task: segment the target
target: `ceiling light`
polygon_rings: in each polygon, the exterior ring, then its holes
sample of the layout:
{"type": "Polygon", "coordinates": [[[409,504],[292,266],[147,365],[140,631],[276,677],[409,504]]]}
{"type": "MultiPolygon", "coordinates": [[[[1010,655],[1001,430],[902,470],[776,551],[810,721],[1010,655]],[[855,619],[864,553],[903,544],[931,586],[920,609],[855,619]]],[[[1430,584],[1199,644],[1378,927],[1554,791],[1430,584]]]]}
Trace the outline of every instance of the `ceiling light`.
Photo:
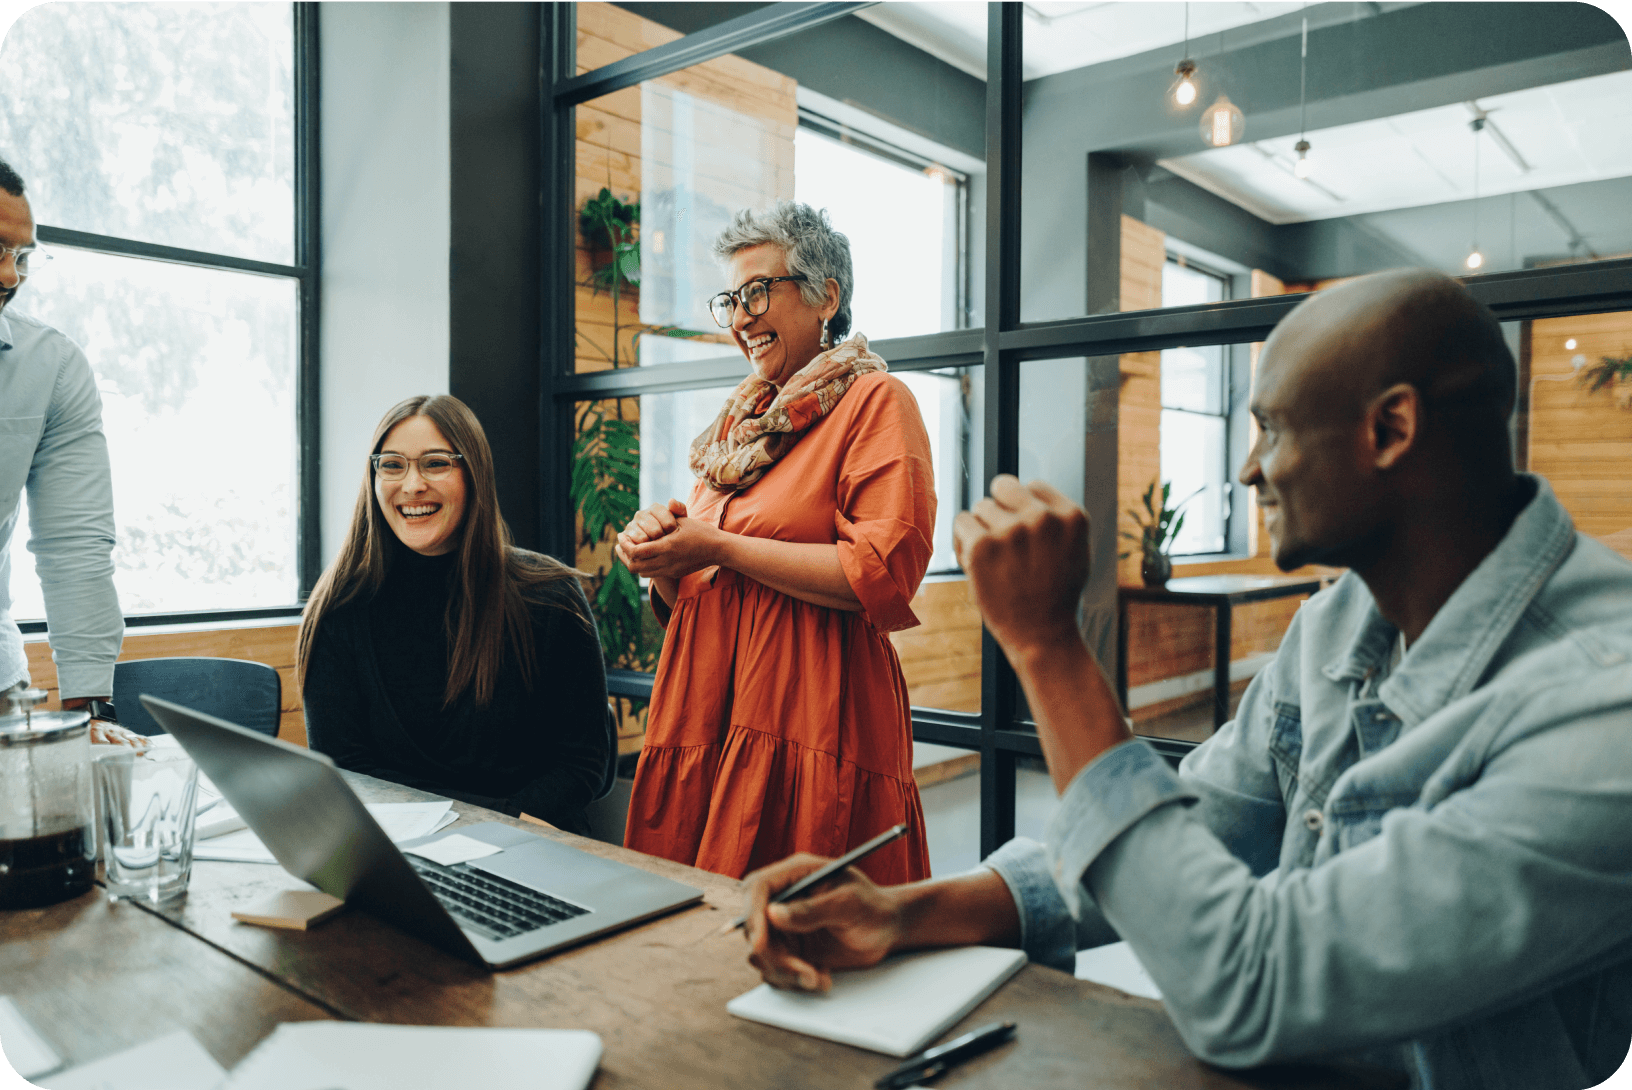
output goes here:
{"type": "Polygon", "coordinates": [[[1244,133],[1244,114],[1224,95],[1220,95],[1218,99],[1204,111],[1201,117],[1200,130],[1203,139],[1210,145],[1216,147],[1228,146],[1239,141],[1244,133]]]}
{"type": "Polygon", "coordinates": [[[1573,351],[1577,346],[1577,340],[1573,337],[1566,340],[1564,346],[1566,350],[1573,351]]]}
{"type": "Polygon", "coordinates": [[[1473,119],[1470,123],[1474,141],[1473,154],[1473,176],[1472,231],[1473,239],[1470,252],[1465,261],[1466,267],[1470,270],[1478,270],[1484,263],[1484,258],[1479,249],[1478,240],[1478,217],[1480,146],[1479,135],[1485,126],[1485,118],[1481,116],[1473,119]]]}
{"type": "Polygon", "coordinates": [[[1178,77],[1170,89],[1171,98],[1179,107],[1189,106],[1196,100],[1197,90],[1194,78],[1196,71],[1196,64],[1188,58],[1179,63],[1174,72],[1178,77]]]}
{"type": "Polygon", "coordinates": [[[1197,66],[1188,56],[1188,2],[1184,9],[1184,34],[1183,57],[1175,69],[1176,81],[1169,87],[1169,99],[1180,108],[1188,107],[1197,100],[1198,93],[1195,78],[1197,66]]]}
{"type": "Polygon", "coordinates": [[[1310,144],[1306,138],[1306,85],[1307,53],[1307,18],[1303,18],[1300,52],[1300,137],[1294,148],[1298,155],[1293,174],[1300,180],[1307,180],[1312,172],[1312,165],[1309,158],[1310,144]]]}

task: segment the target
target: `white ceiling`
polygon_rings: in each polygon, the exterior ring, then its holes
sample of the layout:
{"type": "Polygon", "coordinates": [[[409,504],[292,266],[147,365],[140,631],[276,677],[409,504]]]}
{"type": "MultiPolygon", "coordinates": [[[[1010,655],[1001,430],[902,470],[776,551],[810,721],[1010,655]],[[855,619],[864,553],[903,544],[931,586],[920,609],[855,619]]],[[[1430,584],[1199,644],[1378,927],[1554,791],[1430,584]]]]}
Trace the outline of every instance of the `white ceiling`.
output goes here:
{"type": "MultiPolygon", "coordinates": [[[[1034,1],[1024,4],[1024,78],[1028,80],[1172,45],[1176,64],[1183,50],[1187,6],[1193,54],[1216,51],[1218,33],[1304,8],[1300,3],[1242,2],[1104,2],[1100,0],[1053,2],[1034,1]]],[[[982,80],[986,77],[987,3],[929,0],[925,2],[887,2],[859,11],[857,16],[982,80]]]]}
{"type": "Polygon", "coordinates": [[[1312,175],[1303,181],[1292,175],[1297,135],[1254,142],[1250,116],[1243,143],[1160,161],[1160,165],[1271,222],[1282,224],[1469,199],[1474,196],[1474,137],[1469,125],[1475,107],[1488,113],[1487,129],[1479,135],[1478,196],[1489,196],[1632,175],[1632,72],[1623,71],[1323,130],[1310,130],[1312,175]],[[1502,136],[1528,169],[1524,170],[1498,144],[1502,136]]]}

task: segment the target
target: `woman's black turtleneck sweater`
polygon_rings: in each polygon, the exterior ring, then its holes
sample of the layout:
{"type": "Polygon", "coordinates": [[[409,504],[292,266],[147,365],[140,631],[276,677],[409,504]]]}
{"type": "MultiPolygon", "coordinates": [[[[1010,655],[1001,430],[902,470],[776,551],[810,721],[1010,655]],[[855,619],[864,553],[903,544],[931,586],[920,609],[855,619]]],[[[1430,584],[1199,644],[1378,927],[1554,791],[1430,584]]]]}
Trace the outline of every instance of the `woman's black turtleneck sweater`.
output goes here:
{"type": "Polygon", "coordinates": [[[309,744],[345,768],[515,815],[524,812],[576,833],[588,831],[583,809],[600,788],[615,741],[608,718],[605,676],[598,636],[578,619],[572,606],[587,616],[589,607],[575,578],[528,589],[535,658],[531,692],[523,683],[520,667],[509,647],[490,704],[477,708],[471,692],[442,707],[449,663],[446,615],[455,575],[455,555],[426,558],[394,542],[385,583],[370,601],[354,600],[328,612],[319,624],[307,671],[304,698],[309,744]]]}

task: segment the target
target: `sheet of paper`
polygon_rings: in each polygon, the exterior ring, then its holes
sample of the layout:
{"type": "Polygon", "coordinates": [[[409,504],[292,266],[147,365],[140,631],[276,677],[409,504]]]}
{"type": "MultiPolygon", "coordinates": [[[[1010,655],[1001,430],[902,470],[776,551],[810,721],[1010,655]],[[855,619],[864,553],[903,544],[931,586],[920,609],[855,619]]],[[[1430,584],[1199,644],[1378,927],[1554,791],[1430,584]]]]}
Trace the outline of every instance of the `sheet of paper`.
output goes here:
{"type": "Polygon", "coordinates": [[[332,1086],[352,1090],[406,1090],[411,1087],[440,1090],[584,1090],[594,1076],[603,1048],[598,1034],[582,1030],[417,1026],[318,1021],[282,1024],[234,1069],[223,1090],[326,1090],[332,1086]]]}
{"type": "Polygon", "coordinates": [[[405,850],[445,866],[449,866],[485,857],[500,852],[500,848],[460,834],[451,834],[430,843],[405,850]]]}
{"type": "Polygon", "coordinates": [[[178,1031],[164,1037],[74,1068],[48,1078],[33,1080],[45,1090],[215,1090],[226,1077],[226,1070],[186,1031],[178,1031]]]}
{"type": "Polygon", "coordinates": [[[5,1058],[22,1078],[29,1079],[61,1067],[62,1060],[50,1045],[24,1017],[9,997],[0,996],[0,1047],[4,1052],[5,1058]]]}
{"type": "MultiPolygon", "coordinates": [[[[370,804],[366,807],[394,843],[429,835],[455,821],[458,816],[451,811],[451,802],[370,804]]],[[[276,860],[251,829],[246,828],[195,843],[194,860],[232,861],[274,864],[276,860]]]]}
{"type": "Polygon", "coordinates": [[[1075,977],[1118,989],[1131,994],[1158,1000],[1162,998],[1160,990],[1126,942],[1120,942],[1081,951],[1076,956],[1075,977]]]}

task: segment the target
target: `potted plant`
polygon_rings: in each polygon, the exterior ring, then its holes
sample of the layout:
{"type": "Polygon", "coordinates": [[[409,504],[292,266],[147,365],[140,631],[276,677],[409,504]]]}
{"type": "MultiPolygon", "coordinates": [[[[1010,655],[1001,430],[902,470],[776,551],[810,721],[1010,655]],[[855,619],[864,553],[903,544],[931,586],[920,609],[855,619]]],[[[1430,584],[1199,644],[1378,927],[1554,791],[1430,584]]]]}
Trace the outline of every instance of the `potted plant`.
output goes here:
{"type": "MultiPolygon", "coordinates": [[[[1172,562],[1168,552],[1185,522],[1182,509],[1200,490],[1175,505],[1169,506],[1171,482],[1160,485],[1159,510],[1157,504],[1157,485],[1154,480],[1142,495],[1144,514],[1131,507],[1127,512],[1139,528],[1138,534],[1123,530],[1121,536],[1137,543],[1141,554],[1141,577],[1146,586],[1162,587],[1171,576],[1172,562]]],[[[1120,559],[1133,555],[1130,551],[1119,554],[1120,559]]]]}

